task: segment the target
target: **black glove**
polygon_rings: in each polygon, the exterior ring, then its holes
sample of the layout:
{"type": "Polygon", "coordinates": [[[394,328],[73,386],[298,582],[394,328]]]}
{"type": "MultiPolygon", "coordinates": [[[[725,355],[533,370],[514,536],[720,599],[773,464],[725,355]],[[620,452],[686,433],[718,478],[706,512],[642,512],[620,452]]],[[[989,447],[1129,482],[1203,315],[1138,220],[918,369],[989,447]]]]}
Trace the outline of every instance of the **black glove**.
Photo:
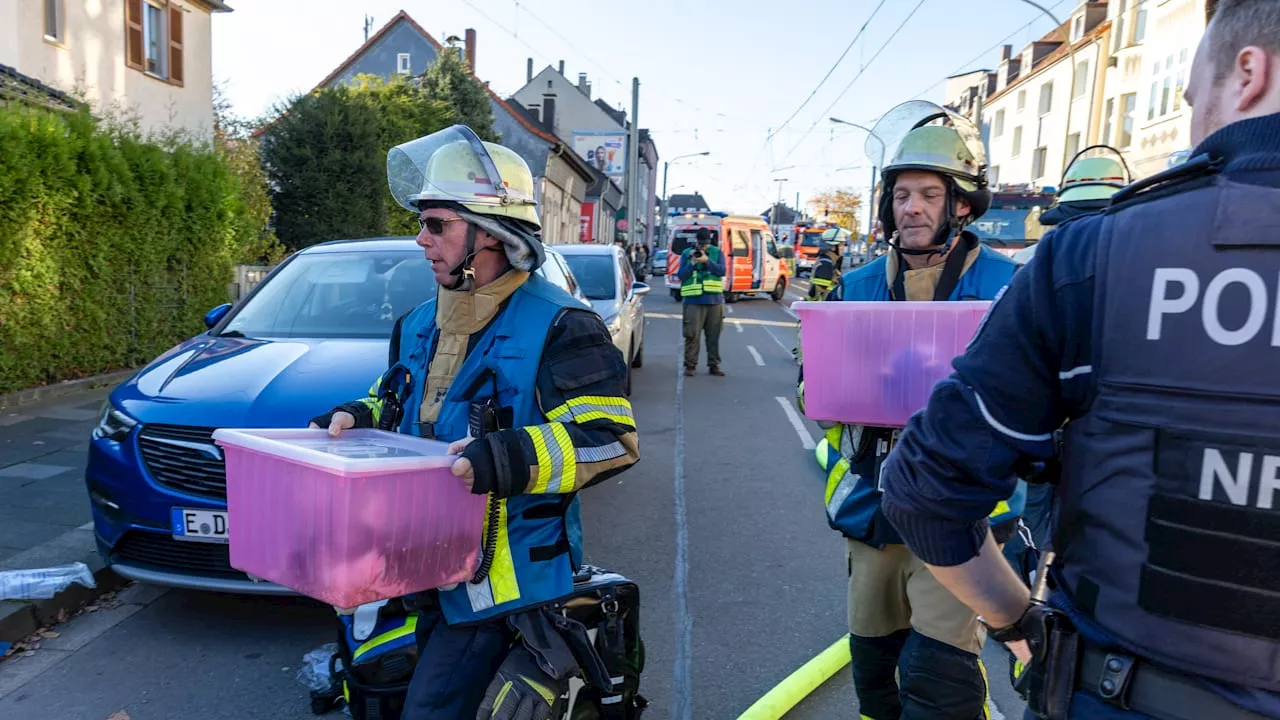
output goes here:
{"type": "Polygon", "coordinates": [[[497,498],[507,498],[524,492],[529,479],[528,468],[520,451],[521,435],[526,435],[522,429],[509,429],[490,432],[468,444],[461,454],[471,462],[474,478],[471,493],[478,494],[494,493],[497,498]]]}
{"type": "Polygon", "coordinates": [[[542,671],[527,648],[518,644],[511,651],[488,687],[477,714],[477,720],[552,720],[558,716],[560,696],[568,691],[568,680],[555,680],[542,671]]]}

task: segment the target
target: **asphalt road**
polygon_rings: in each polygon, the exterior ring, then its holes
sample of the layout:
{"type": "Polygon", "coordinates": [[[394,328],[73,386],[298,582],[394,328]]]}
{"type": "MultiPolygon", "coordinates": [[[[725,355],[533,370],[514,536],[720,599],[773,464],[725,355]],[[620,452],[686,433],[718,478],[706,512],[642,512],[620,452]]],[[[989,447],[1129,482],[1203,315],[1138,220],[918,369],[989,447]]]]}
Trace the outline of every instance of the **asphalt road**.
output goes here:
{"type": "MultiPolygon", "coordinates": [[[[820,499],[823,479],[806,446],[819,436],[816,426],[789,414],[797,368],[790,354],[796,327],[785,309],[763,297],[731,305],[722,339],[724,378],[710,377],[703,365],[692,379],[680,376],[680,307],[657,284],[648,299],[644,367],[635,372],[633,401],[641,438],[642,462],[617,479],[583,494],[587,561],[626,574],[641,585],[643,633],[649,653],[641,690],[653,702],[645,720],[733,719],[778,682],[845,634],[845,564],[842,540],[826,527],[820,499]]],[[[74,618],[30,656],[0,662],[0,719],[135,720],[277,718],[283,720],[311,719],[306,692],[294,679],[303,655],[332,638],[332,610],[306,600],[237,597],[137,586],[122,592],[116,604],[74,618]]],[[[856,704],[847,667],[789,714],[787,718],[857,718],[856,704]]],[[[1008,667],[997,649],[987,648],[996,719],[1021,717],[1021,706],[1004,679],[1008,667]]],[[[786,301],[796,300],[804,288],[798,287],[786,301]]]]}

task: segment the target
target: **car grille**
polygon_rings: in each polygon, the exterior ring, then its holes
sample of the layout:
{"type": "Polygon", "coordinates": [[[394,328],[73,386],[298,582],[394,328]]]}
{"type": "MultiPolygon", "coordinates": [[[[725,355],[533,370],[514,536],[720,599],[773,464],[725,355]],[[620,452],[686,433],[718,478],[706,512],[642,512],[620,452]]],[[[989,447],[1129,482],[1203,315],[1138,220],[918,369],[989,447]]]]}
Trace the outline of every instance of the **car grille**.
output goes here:
{"type": "Polygon", "coordinates": [[[112,561],[154,570],[175,571],[190,574],[244,580],[248,579],[244,573],[231,568],[229,561],[229,545],[223,544],[178,541],[167,535],[152,532],[130,531],[124,535],[111,552],[112,561]]]}
{"type": "Polygon", "coordinates": [[[163,486],[203,497],[226,501],[225,467],[221,450],[212,441],[213,429],[187,426],[146,425],[139,435],[139,446],[147,471],[156,482],[163,486]]]}

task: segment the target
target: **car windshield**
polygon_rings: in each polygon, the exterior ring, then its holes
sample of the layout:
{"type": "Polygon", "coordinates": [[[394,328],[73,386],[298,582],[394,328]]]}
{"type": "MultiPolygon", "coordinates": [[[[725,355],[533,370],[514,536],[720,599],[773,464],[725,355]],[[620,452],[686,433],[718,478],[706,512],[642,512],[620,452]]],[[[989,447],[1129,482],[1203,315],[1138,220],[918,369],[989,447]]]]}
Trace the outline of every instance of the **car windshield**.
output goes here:
{"type": "Polygon", "coordinates": [[[610,300],[617,298],[617,283],[614,271],[615,262],[613,257],[608,255],[566,254],[565,257],[584,295],[590,300],[610,300]]]}
{"type": "Polygon", "coordinates": [[[804,233],[801,244],[804,247],[818,247],[822,235],[819,231],[818,233],[804,233]]]}
{"type": "Polygon", "coordinates": [[[264,283],[228,321],[220,334],[250,337],[317,338],[389,338],[396,319],[435,295],[436,283],[429,264],[419,252],[354,250],[350,252],[329,252],[296,256],[264,283]]]}

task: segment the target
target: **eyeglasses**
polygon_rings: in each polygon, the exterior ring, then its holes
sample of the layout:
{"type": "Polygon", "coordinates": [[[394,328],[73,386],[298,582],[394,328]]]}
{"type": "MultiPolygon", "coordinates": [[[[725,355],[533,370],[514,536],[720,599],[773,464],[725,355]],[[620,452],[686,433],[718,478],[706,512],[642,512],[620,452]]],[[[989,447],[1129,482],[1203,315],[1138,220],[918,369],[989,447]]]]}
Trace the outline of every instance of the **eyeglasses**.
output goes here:
{"type": "Polygon", "coordinates": [[[447,223],[464,220],[462,217],[453,217],[445,218],[431,216],[424,218],[420,217],[419,220],[420,229],[426,229],[430,234],[438,236],[442,235],[445,229],[447,223]]]}

